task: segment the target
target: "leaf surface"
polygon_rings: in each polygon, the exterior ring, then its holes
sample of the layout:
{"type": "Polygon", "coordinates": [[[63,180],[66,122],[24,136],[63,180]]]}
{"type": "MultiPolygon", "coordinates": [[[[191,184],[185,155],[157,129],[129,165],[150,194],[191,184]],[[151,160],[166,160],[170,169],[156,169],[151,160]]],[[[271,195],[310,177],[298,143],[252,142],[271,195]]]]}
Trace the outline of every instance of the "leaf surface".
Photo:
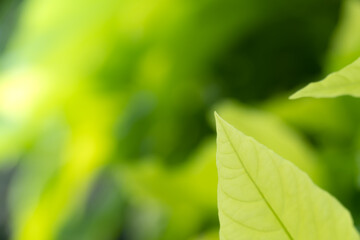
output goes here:
{"type": "Polygon", "coordinates": [[[241,133],[217,115],[217,163],[219,179],[218,188],[218,201],[220,225],[220,240],[249,240],[254,239],[279,240],[284,239],[313,240],[323,240],[340,239],[345,240],[360,239],[353,225],[353,222],[348,211],[334,198],[314,184],[307,175],[290,162],[286,160],[253,139],[241,133]]]}
{"type": "Polygon", "coordinates": [[[309,175],[314,182],[320,185],[324,185],[324,175],[321,166],[318,161],[316,154],[311,147],[300,134],[296,130],[276,116],[266,111],[246,106],[234,101],[225,101],[216,108],[218,112],[222,117],[224,119],[246,135],[251,136],[259,142],[272,150],[284,158],[294,163],[298,167],[309,175]]]}
{"type": "Polygon", "coordinates": [[[322,98],[335,97],[343,95],[350,95],[356,97],[360,97],[360,57],[357,60],[340,70],[329,75],[323,80],[315,83],[311,83],[291,96],[290,99],[295,99],[303,97],[309,97],[322,98]]]}

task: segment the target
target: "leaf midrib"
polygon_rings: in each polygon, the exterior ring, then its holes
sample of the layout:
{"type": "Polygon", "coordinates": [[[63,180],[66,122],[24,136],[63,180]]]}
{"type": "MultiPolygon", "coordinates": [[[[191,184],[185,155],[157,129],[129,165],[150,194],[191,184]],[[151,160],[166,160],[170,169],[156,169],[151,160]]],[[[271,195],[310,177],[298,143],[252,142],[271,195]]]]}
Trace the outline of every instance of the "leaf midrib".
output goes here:
{"type": "Polygon", "coordinates": [[[290,240],[292,240],[294,239],[280,218],[269,203],[260,189],[257,185],[255,181],[251,176],[248,171],[241,159],[239,154],[233,144],[226,130],[226,129],[221,121],[219,121],[229,142],[235,153],[239,161],[250,180],[253,184],[260,195],[272,213],[276,219],[283,229],[290,240]]]}

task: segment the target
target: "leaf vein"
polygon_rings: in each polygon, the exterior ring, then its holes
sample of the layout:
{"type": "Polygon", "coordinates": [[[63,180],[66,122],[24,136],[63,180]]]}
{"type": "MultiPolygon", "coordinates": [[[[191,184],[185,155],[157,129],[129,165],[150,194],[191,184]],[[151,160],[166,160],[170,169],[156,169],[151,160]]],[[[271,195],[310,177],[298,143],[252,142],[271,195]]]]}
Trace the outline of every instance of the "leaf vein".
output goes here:
{"type": "Polygon", "coordinates": [[[257,185],[255,181],[250,174],[242,161],[238,152],[234,146],[222,122],[220,122],[220,123],[227,138],[239,161],[241,165],[245,171],[248,176],[250,180],[253,184],[260,195],[263,199],[266,204],[274,216],[285,232],[289,239],[293,240],[294,239],[284,224],[274,210],[264,195],[260,189],[257,185]]]}

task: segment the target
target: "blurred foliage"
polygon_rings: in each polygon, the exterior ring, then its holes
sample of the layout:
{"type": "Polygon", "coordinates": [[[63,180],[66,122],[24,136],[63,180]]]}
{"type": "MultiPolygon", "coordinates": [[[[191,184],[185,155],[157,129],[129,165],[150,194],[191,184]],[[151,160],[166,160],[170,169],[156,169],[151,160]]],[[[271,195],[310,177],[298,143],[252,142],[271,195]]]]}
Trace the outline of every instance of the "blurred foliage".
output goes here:
{"type": "Polygon", "coordinates": [[[0,150],[0,238],[21,240],[118,239],[125,240],[186,239],[207,240],[218,239],[216,192],[215,146],[212,113],[214,109],[223,112],[229,122],[303,168],[315,181],[335,195],[352,213],[359,227],[360,221],[359,196],[359,125],[360,119],[359,100],[345,97],[325,100],[304,99],[289,101],[287,97],[291,91],[345,65],[360,55],[360,47],[357,34],[359,1],[317,0],[276,1],[248,0],[208,0],[194,1],[134,0],[72,1],[8,0],[0,3],[0,150]]]}

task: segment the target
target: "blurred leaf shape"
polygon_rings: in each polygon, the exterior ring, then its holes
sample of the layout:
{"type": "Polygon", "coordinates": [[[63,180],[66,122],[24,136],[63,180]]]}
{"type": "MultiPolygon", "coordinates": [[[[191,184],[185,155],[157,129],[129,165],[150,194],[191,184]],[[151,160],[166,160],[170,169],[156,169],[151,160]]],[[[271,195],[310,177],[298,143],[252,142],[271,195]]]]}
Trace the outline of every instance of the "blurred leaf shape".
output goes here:
{"type": "Polygon", "coordinates": [[[332,40],[326,61],[326,72],[330,73],[338,70],[349,64],[355,60],[360,56],[360,32],[358,30],[360,23],[360,1],[354,0],[347,0],[343,3],[341,16],[340,21],[334,33],[334,36],[332,40]]]}
{"type": "Polygon", "coordinates": [[[304,98],[293,101],[284,96],[271,99],[262,105],[265,110],[274,114],[290,126],[301,132],[306,137],[307,143],[311,145],[316,151],[316,155],[321,164],[322,170],[326,179],[324,188],[329,191],[348,208],[352,210],[354,208],[348,204],[352,201],[352,205],[357,206],[357,201],[349,200],[355,198],[353,197],[356,168],[354,164],[353,142],[357,132],[353,129],[358,129],[359,123],[359,117],[360,98],[347,97],[326,99],[318,99],[304,98]]]}
{"type": "Polygon", "coordinates": [[[314,184],[307,175],[295,166],[252,138],[245,135],[226,122],[216,114],[217,128],[217,163],[219,180],[218,191],[218,201],[220,224],[220,238],[229,240],[236,239],[310,239],[360,239],[354,227],[350,214],[337,200],[314,184]]]}
{"type": "MultiPolygon", "coordinates": [[[[217,181],[216,176],[215,153],[216,148],[214,139],[211,138],[204,141],[188,160],[186,164],[173,169],[167,168],[158,161],[153,160],[135,164],[121,164],[116,172],[116,176],[119,180],[120,186],[131,200],[139,205],[145,205],[150,203],[161,208],[167,223],[165,228],[160,230],[159,235],[155,239],[187,239],[199,231],[206,222],[211,221],[212,216],[216,216],[216,189],[217,181]]],[[[136,227],[141,230],[141,225],[136,227]]],[[[162,228],[159,224],[158,228],[162,228]]],[[[153,239],[148,237],[147,239],[153,239]]]]}
{"type": "Polygon", "coordinates": [[[348,112],[346,111],[345,104],[340,98],[328,99],[317,99],[303,98],[296,101],[291,101],[285,96],[280,96],[269,100],[263,104],[262,108],[267,111],[277,116],[289,124],[304,132],[309,133],[315,136],[320,136],[324,135],[327,139],[330,136],[337,138],[352,134],[354,126],[348,112]]]}
{"type": "MultiPolygon", "coordinates": [[[[59,228],[85,197],[86,193],[96,174],[102,167],[107,160],[107,156],[112,149],[112,131],[111,127],[114,121],[112,104],[103,99],[97,99],[96,96],[87,96],[81,101],[72,102],[71,106],[67,106],[65,113],[66,124],[69,132],[66,132],[64,140],[60,141],[60,149],[56,149],[54,152],[47,147],[50,142],[45,142],[44,146],[37,155],[33,156],[32,163],[37,159],[35,167],[24,166],[23,172],[19,172],[11,193],[13,228],[15,239],[53,239],[57,233],[59,228]],[[15,199],[22,199],[21,210],[16,207],[19,202],[15,199]],[[49,155],[54,156],[50,159],[54,161],[49,161],[49,155]],[[59,163],[53,160],[59,158],[59,163]],[[48,167],[44,167],[46,162],[48,167]],[[104,116],[99,118],[95,116],[104,116]]],[[[45,136],[48,136],[45,130],[45,136]]]]}
{"type": "Polygon", "coordinates": [[[291,96],[290,95],[290,99],[295,99],[303,97],[327,98],[331,97],[335,97],[343,95],[350,95],[356,97],[360,97],[360,57],[356,61],[345,67],[339,71],[333,73],[329,75],[323,80],[315,83],[311,83],[291,96]]]}

